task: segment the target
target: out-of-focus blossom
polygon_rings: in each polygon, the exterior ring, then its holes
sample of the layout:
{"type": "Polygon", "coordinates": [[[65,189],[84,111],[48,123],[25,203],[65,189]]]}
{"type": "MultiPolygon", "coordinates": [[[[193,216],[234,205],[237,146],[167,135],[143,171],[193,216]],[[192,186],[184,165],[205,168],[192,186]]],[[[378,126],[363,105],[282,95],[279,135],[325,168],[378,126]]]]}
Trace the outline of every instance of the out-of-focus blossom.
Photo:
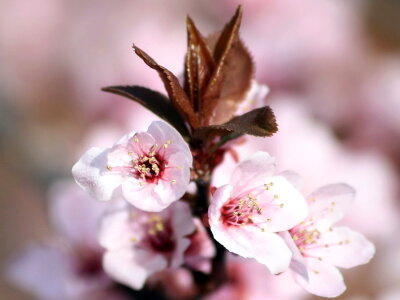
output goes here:
{"type": "Polygon", "coordinates": [[[253,79],[250,88],[247,93],[244,100],[241,102],[236,113],[238,115],[244,114],[245,113],[255,108],[257,108],[263,106],[265,102],[265,98],[268,94],[269,93],[269,89],[266,85],[258,83],[257,81],[253,79]]]}
{"type": "Polygon", "coordinates": [[[196,228],[196,230],[193,234],[189,236],[190,241],[190,245],[185,253],[185,264],[191,268],[200,271],[204,273],[209,273],[211,270],[211,263],[210,259],[215,256],[215,248],[206,231],[204,227],[199,219],[195,218],[194,221],[196,228]]]}
{"type": "Polygon", "coordinates": [[[151,123],[147,132],[133,133],[125,136],[111,148],[90,148],[73,167],[72,172],[78,184],[90,194],[99,200],[109,200],[122,194],[122,197],[135,206],[146,211],[160,211],[181,197],[186,191],[190,178],[190,168],[192,164],[192,156],[187,144],[176,130],[165,122],[157,121],[151,123]]]}
{"type": "Polygon", "coordinates": [[[103,250],[96,241],[96,230],[99,219],[107,205],[94,201],[73,182],[60,182],[50,190],[51,206],[51,215],[53,223],[60,239],[47,244],[39,245],[33,245],[26,249],[24,253],[11,264],[8,270],[8,275],[12,282],[41,299],[105,299],[107,295],[113,295],[118,299],[112,288],[112,281],[104,272],[102,266],[102,258],[103,250]]]}
{"type": "Polygon", "coordinates": [[[224,299],[237,300],[275,300],[277,299],[282,300],[303,299],[306,293],[293,281],[289,273],[284,273],[277,276],[272,276],[265,267],[254,260],[250,259],[246,259],[228,254],[226,267],[227,277],[227,281],[216,291],[205,298],[207,300],[220,300],[224,299]]]}
{"type": "Polygon", "coordinates": [[[148,286],[156,288],[163,291],[168,297],[168,299],[185,299],[185,300],[194,298],[198,292],[197,288],[190,270],[186,268],[180,267],[181,268],[166,269],[155,274],[149,278],[148,283],[147,281],[148,286]]]}
{"type": "Polygon", "coordinates": [[[149,276],[168,267],[175,268],[181,266],[184,262],[184,254],[190,244],[190,239],[188,236],[194,232],[195,227],[189,206],[185,203],[180,201],[174,203],[166,209],[158,213],[143,212],[132,207],[128,207],[117,210],[105,216],[101,223],[99,238],[100,243],[106,250],[103,260],[103,265],[106,272],[114,279],[135,289],[141,289],[149,276]]]}
{"type": "Polygon", "coordinates": [[[295,275],[296,281],[311,293],[324,297],[335,297],[344,292],[345,288],[342,275],[336,267],[349,268],[369,262],[375,252],[374,245],[360,234],[345,227],[330,227],[342,218],[352,204],[355,192],[350,186],[343,184],[332,184],[318,189],[307,198],[310,209],[309,217],[298,225],[286,232],[279,233],[286,241],[293,253],[291,268],[295,275]]]}
{"type": "Polygon", "coordinates": [[[305,218],[308,212],[306,202],[302,195],[282,176],[275,175],[275,160],[265,152],[257,152],[248,159],[239,164],[233,173],[229,183],[218,188],[214,194],[209,209],[209,219],[211,230],[215,239],[223,245],[230,251],[244,257],[255,258],[261,263],[266,265],[273,274],[285,271],[289,265],[291,254],[283,241],[275,232],[287,230],[293,227],[305,218]]]}

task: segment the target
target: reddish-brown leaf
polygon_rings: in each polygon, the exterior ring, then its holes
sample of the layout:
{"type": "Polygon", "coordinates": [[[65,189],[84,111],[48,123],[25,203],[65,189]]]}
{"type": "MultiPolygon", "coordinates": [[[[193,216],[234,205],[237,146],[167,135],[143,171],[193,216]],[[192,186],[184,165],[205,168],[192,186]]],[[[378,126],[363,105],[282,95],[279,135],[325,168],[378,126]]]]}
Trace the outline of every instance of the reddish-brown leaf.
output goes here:
{"type": "Polygon", "coordinates": [[[148,66],[157,71],[160,77],[163,82],[171,102],[184,119],[188,121],[190,125],[194,128],[198,127],[199,123],[197,117],[194,112],[189,100],[185,92],[180,85],[178,80],[172,72],[156,63],[149,55],[139,48],[134,45],[133,44],[133,48],[135,52],[148,66]]]}
{"type": "Polygon", "coordinates": [[[184,121],[173,106],[167,97],[157,92],[144,87],[138,86],[111,86],[109,87],[102,88],[102,92],[103,91],[123,96],[128,98],[140,104],[148,109],[161,118],[168,122],[178,130],[186,140],[189,140],[190,135],[184,121]]]}
{"type": "Polygon", "coordinates": [[[187,35],[188,39],[187,46],[187,53],[185,59],[185,92],[189,95],[194,111],[198,111],[198,107],[199,105],[198,100],[202,93],[204,88],[208,82],[214,69],[214,61],[210,51],[203,37],[197,29],[194,23],[188,15],[187,20],[187,35]]]}
{"type": "Polygon", "coordinates": [[[277,132],[278,128],[274,114],[271,108],[267,106],[261,108],[255,109],[242,115],[235,117],[229,121],[223,124],[219,125],[208,126],[200,127],[195,131],[195,137],[202,139],[211,134],[216,134],[223,135],[229,133],[234,133],[238,135],[246,134],[263,137],[270,136],[277,132]]]}
{"type": "Polygon", "coordinates": [[[207,43],[213,51],[214,60],[216,61],[216,67],[214,71],[201,101],[200,118],[201,125],[215,125],[224,123],[231,119],[236,111],[237,107],[244,98],[247,91],[249,89],[253,72],[253,63],[250,55],[245,47],[239,38],[239,30],[241,19],[241,7],[238,7],[236,13],[229,23],[224,28],[220,35],[214,35],[207,39],[207,43]]]}

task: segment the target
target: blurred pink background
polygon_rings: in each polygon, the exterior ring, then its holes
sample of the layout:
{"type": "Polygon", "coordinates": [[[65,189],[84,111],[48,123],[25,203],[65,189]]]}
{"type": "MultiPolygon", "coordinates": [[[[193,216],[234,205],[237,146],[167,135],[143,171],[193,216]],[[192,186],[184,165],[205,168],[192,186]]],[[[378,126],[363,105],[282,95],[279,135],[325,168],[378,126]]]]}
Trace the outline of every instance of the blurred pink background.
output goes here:
{"type": "MultiPolygon", "coordinates": [[[[71,167],[87,147],[107,143],[126,131],[144,129],[156,117],[133,102],[100,91],[101,87],[117,84],[143,85],[164,92],[158,76],[133,54],[131,47],[133,41],[158,61],[176,74],[181,74],[186,43],[185,18],[189,13],[204,34],[218,30],[230,17],[239,3],[243,4],[244,16],[240,35],[252,53],[256,66],[255,78],[270,87],[269,103],[276,113],[280,130],[271,140],[250,139],[249,146],[273,153],[283,169],[290,168],[302,174],[306,189],[314,189],[323,184],[340,181],[348,182],[357,189],[357,202],[346,221],[376,244],[378,253],[370,264],[344,272],[348,290],[340,299],[400,299],[400,243],[397,238],[400,227],[400,21],[400,2],[396,0],[338,0],[332,1],[310,0],[245,0],[241,1],[135,0],[98,1],[80,0],[1,0],[0,5],[0,141],[1,239],[0,256],[2,268],[28,244],[46,240],[53,231],[48,220],[48,189],[56,180],[70,177],[71,167]]],[[[3,275],[0,290],[0,299],[34,299],[10,285],[3,275]]]]}

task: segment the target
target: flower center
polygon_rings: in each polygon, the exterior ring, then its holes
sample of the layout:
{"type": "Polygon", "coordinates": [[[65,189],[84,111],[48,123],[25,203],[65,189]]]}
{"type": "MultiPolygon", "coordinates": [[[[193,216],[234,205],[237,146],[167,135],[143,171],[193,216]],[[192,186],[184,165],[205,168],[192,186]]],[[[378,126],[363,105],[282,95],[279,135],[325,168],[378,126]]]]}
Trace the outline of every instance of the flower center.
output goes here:
{"type": "Polygon", "coordinates": [[[150,218],[148,223],[147,240],[147,245],[151,247],[156,252],[168,253],[172,252],[175,248],[175,242],[173,239],[173,234],[172,229],[168,222],[164,222],[159,215],[153,214],[150,218]]]}
{"type": "Polygon", "coordinates": [[[232,198],[227,201],[221,208],[221,220],[223,224],[233,226],[245,225],[250,224],[254,224],[252,219],[254,214],[262,215],[262,208],[258,205],[257,198],[252,195],[253,194],[249,194],[244,197],[240,198],[232,198]]]}
{"type": "Polygon", "coordinates": [[[138,158],[132,161],[133,168],[132,172],[135,176],[144,180],[148,182],[152,182],[158,178],[161,174],[165,167],[165,164],[161,158],[153,151],[146,155],[142,155],[138,158]]]}
{"type": "Polygon", "coordinates": [[[296,245],[299,249],[301,253],[303,253],[305,249],[309,247],[311,245],[317,244],[317,243],[321,236],[321,232],[318,230],[314,228],[310,228],[298,226],[289,231],[296,245]]]}
{"type": "Polygon", "coordinates": [[[83,249],[83,250],[78,253],[77,252],[76,258],[77,256],[76,267],[76,271],[79,276],[86,277],[94,277],[98,276],[103,273],[102,262],[102,253],[98,251],[83,249]]]}
{"type": "Polygon", "coordinates": [[[284,203],[277,203],[278,195],[271,193],[272,182],[253,188],[245,193],[240,194],[238,197],[230,198],[220,209],[221,216],[220,217],[222,223],[231,226],[237,226],[252,225],[260,227],[261,230],[264,231],[262,224],[268,223],[272,221],[272,219],[266,216],[265,210],[266,211],[284,208],[284,203]]]}

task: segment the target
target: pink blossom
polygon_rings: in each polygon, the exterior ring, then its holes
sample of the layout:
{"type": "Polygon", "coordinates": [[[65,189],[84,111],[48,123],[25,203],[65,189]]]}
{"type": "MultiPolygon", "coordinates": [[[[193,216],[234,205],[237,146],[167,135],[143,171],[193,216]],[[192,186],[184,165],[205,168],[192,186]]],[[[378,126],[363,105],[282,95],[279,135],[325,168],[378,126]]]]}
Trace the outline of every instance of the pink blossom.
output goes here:
{"type": "Polygon", "coordinates": [[[215,255],[215,247],[201,222],[198,218],[194,218],[193,220],[196,226],[196,230],[193,234],[189,236],[190,241],[190,245],[185,253],[185,264],[191,268],[195,270],[200,271],[204,273],[209,273],[211,270],[211,260],[215,255]]]}
{"type": "Polygon", "coordinates": [[[345,288],[342,275],[336,267],[349,268],[369,262],[375,252],[374,245],[360,234],[345,227],[330,227],[337,221],[341,220],[352,203],[355,193],[354,189],[345,184],[332,184],[320,188],[311,194],[308,198],[310,213],[308,218],[287,232],[280,233],[294,253],[290,267],[294,274],[296,281],[309,292],[324,297],[335,297],[344,292],[345,288]]]}
{"type": "Polygon", "coordinates": [[[104,217],[101,223],[99,235],[100,244],[107,250],[103,258],[103,265],[106,272],[117,281],[127,285],[135,289],[141,289],[149,276],[168,267],[175,268],[183,264],[184,260],[184,253],[188,249],[190,242],[188,235],[192,234],[196,228],[192,218],[189,206],[185,203],[180,201],[174,203],[166,209],[158,213],[143,212],[132,207],[120,209],[104,217]]]}
{"type": "Polygon", "coordinates": [[[194,299],[198,291],[194,279],[190,270],[186,268],[181,267],[173,269],[169,268],[155,274],[148,279],[147,284],[150,288],[155,288],[160,289],[168,296],[167,299],[181,300],[194,299]]]}
{"type": "MultiPolygon", "coordinates": [[[[246,136],[246,142],[235,145],[233,149],[242,160],[257,150],[268,151],[279,163],[279,171],[290,169],[302,174],[301,192],[305,195],[309,194],[318,186],[323,186],[333,182],[346,182],[357,190],[358,197],[354,204],[354,208],[345,216],[344,224],[375,238],[388,238],[392,236],[397,225],[396,186],[396,174],[394,169],[382,155],[373,151],[352,151],[340,144],[329,127],[314,118],[308,109],[302,104],[303,98],[287,94],[271,95],[270,105],[273,109],[279,124],[279,132],[270,138],[264,139],[246,136]],[[370,215],[374,215],[374,222],[370,222],[370,215]]],[[[218,186],[225,183],[226,174],[230,174],[237,164],[229,155],[225,155],[223,163],[213,173],[213,185],[218,186]]]]}
{"type": "Polygon", "coordinates": [[[265,152],[257,152],[248,159],[239,164],[233,172],[230,183],[222,186],[215,191],[209,209],[209,219],[211,230],[215,239],[223,245],[230,251],[244,257],[254,258],[268,267],[271,273],[275,274],[287,270],[292,255],[284,242],[275,232],[288,230],[303,220],[307,215],[307,205],[303,196],[282,176],[274,175],[275,167],[275,160],[265,152]]]}
{"type": "Polygon", "coordinates": [[[102,266],[102,259],[103,251],[96,239],[96,232],[99,219],[108,205],[93,200],[73,182],[65,181],[58,183],[51,188],[50,193],[51,206],[50,213],[51,220],[58,237],[47,243],[40,245],[31,245],[11,263],[8,269],[8,276],[13,283],[41,299],[51,300],[56,299],[106,299],[113,294],[113,299],[120,299],[112,289],[112,281],[104,272],[102,266]]]}
{"type": "Polygon", "coordinates": [[[298,300],[303,299],[306,294],[292,279],[289,273],[286,272],[276,276],[271,275],[265,267],[254,260],[250,259],[244,259],[238,256],[227,255],[226,268],[227,280],[220,288],[205,298],[207,300],[218,300],[222,299],[237,300],[290,300],[294,299],[298,300]]]}
{"type": "Polygon", "coordinates": [[[78,184],[90,194],[99,200],[109,200],[122,194],[123,198],[138,208],[147,211],[160,211],[179,199],[186,191],[190,178],[190,168],[192,164],[192,157],[188,145],[174,128],[162,121],[156,121],[151,123],[147,131],[138,133],[133,132],[125,136],[111,148],[90,148],[73,167],[72,172],[78,184]]]}

